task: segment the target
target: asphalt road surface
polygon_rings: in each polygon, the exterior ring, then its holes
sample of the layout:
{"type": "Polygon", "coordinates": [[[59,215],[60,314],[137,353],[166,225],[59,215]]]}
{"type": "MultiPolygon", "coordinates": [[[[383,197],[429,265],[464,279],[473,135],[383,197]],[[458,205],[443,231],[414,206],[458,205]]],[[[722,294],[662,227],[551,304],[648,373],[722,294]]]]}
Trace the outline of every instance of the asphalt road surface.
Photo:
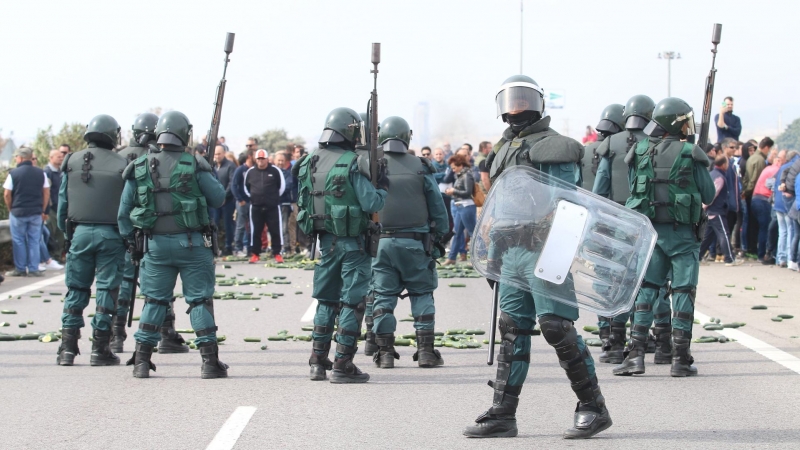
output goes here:
{"type": "MultiPolygon", "coordinates": [[[[135,449],[426,448],[435,449],[504,447],[508,448],[623,447],[634,448],[799,448],[800,418],[795,409],[800,400],[800,274],[783,269],[748,264],[730,268],[717,264],[702,267],[697,302],[697,318],[720,317],[723,322],[746,322],[746,327],[723,332],[737,342],[692,345],[700,375],[693,378],[670,378],[668,366],[655,366],[648,354],[646,375],[631,377],[612,377],[610,365],[598,363],[598,377],[615,425],[587,443],[561,440],[562,432],[570,426],[576,399],[551,347],[540,337],[534,337],[530,369],[517,414],[520,436],[502,441],[465,439],[460,431],[491,405],[492,391],[485,382],[494,377],[495,368],[486,366],[487,349],[441,349],[445,367],[420,370],[412,360],[413,348],[397,347],[401,357],[393,370],[379,370],[361,353],[355,362],[373,377],[364,385],[339,385],[307,380],[310,342],[268,342],[266,338],[285,328],[293,334],[309,334],[299,328],[310,323],[312,272],[234,263],[230,270],[217,265],[217,273],[261,277],[286,276],[292,285],[221,287],[217,290],[284,293],[275,299],[216,301],[215,309],[220,333],[228,338],[220,347],[220,358],[230,366],[228,379],[200,380],[200,354],[153,355],[157,370],[150,379],[133,379],[130,366],[89,367],[91,327],[84,328],[75,367],[55,366],[57,344],[32,341],[0,342],[0,449],[135,449]],[[793,314],[796,319],[772,322],[777,314],[793,314]],[[262,337],[262,343],[244,343],[243,337],[262,337]],[[750,310],[756,304],[768,305],[768,310],[750,310]]],[[[3,333],[43,332],[59,330],[64,286],[62,271],[44,279],[9,279],[0,286],[0,309],[17,310],[17,315],[0,315],[10,326],[0,328],[3,333]],[[31,320],[34,324],[20,330],[18,324],[31,320]]],[[[489,328],[490,290],[483,279],[442,280],[436,293],[437,331],[452,328],[489,328]],[[451,282],[464,282],[467,288],[448,288],[451,282]]],[[[180,298],[176,304],[177,328],[191,327],[180,298]]],[[[398,318],[410,314],[409,301],[399,301],[398,318]]],[[[398,334],[413,333],[412,322],[399,322],[398,334]]],[[[577,326],[595,325],[592,315],[584,312],[577,326]]],[[[130,359],[133,340],[129,335],[121,360],[130,359]]],[[[694,334],[720,336],[695,325],[694,334]]],[[[600,348],[591,348],[596,359],[600,348]]]]}

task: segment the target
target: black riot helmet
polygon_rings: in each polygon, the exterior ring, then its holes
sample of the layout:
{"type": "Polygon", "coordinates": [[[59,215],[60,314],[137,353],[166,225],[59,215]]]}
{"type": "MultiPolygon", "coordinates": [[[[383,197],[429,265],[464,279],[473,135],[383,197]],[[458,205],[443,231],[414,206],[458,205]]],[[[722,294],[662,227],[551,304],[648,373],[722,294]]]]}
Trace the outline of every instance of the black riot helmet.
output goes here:
{"type": "Polygon", "coordinates": [[[655,103],[651,98],[645,95],[636,95],[629,99],[625,106],[624,112],[625,128],[628,130],[639,130],[644,129],[651,120],[655,103]]]}
{"type": "Polygon", "coordinates": [[[605,135],[612,135],[620,132],[625,129],[625,123],[623,116],[624,106],[620,104],[611,104],[605,108],[601,114],[600,120],[597,126],[595,127],[597,131],[605,135]]]}
{"type": "Polygon", "coordinates": [[[132,127],[135,141],[143,145],[152,140],[156,139],[155,129],[159,120],[158,116],[152,113],[143,113],[137,117],[132,127]]]}
{"type": "Polygon", "coordinates": [[[518,131],[539,120],[544,115],[544,104],[543,91],[533,79],[524,75],[515,75],[505,80],[496,94],[497,116],[502,116],[504,122],[509,123],[514,131],[518,131]]]}

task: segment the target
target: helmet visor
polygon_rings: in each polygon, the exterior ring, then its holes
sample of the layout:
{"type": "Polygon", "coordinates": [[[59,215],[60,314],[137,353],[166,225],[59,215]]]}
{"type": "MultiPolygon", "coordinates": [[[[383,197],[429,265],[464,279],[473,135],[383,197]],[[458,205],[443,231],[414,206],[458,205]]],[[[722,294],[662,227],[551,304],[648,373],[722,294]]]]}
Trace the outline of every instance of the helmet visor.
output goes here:
{"type": "Polygon", "coordinates": [[[157,144],[173,145],[181,146],[185,144],[175,135],[167,132],[162,132],[158,137],[157,144]]]}
{"type": "Polygon", "coordinates": [[[644,127],[643,132],[647,135],[653,137],[663,137],[668,132],[655,121],[651,121],[644,127]]]}
{"type": "Polygon", "coordinates": [[[602,119],[596,127],[597,131],[606,133],[611,134],[616,134],[622,130],[618,124],[612,121],[607,119],[602,119]]]}
{"type": "Polygon", "coordinates": [[[688,113],[681,115],[677,116],[671,125],[677,125],[683,122],[681,126],[681,133],[686,136],[693,135],[695,134],[696,130],[693,114],[693,111],[689,111],[688,113]]]}
{"type": "Polygon", "coordinates": [[[625,128],[630,130],[631,129],[643,129],[647,126],[649,121],[643,117],[639,116],[629,116],[625,123],[625,128]]]}
{"type": "Polygon", "coordinates": [[[359,122],[359,133],[356,137],[360,140],[354,144],[358,145],[367,143],[366,128],[367,130],[366,125],[364,121],[359,122]]]}
{"type": "Polygon", "coordinates": [[[403,141],[395,139],[386,140],[382,145],[384,152],[401,153],[407,153],[408,147],[403,141]]]}
{"type": "Polygon", "coordinates": [[[529,86],[510,86],[501,90],[496,96],[497,112],[498,117],[504,114],[518,114],[525,111],[532,111],[542,113],[544,110],[544,100],[541,92],[529,86]]]}

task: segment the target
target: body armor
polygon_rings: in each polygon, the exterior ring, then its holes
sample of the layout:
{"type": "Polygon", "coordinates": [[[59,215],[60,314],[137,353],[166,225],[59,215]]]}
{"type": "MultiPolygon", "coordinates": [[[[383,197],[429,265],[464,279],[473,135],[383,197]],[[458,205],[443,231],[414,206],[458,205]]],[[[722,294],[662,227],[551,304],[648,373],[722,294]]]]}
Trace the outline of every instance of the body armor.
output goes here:
{"type": "Polygon", "coordinates": [[[432,172],[418,157],[409,154],[391,153],[386,153],[387,170],[391,188],[386,198],[384,209],[379,212],[380,222],[385,230],[399,230],[407,228],[416,228],[428,225],[428,208],[422,206],[426,204],[426,199],[424,191],[424,176],[432,172]]]}
{"type": "Polygon", "coordinates": [[[124,181],[121,176],[126,166],[126,160],[110,150],[90,145],[90,147],[68,156],[64,163],[65,169],[68,174],[67,196],[68,202],[68,217],[73,223],[96,224],[117,224],[117,215],[124,185],[124,181]]]}
{"type": "Polygon", "coordinates": [[[624,205],[630,195],[630,189],[628,177],[628,172],[629,166],[625,161],[626,155],[642,141],[648,137],[640,130],[626,130],[609,137],[597,149],[599,157],[608,157],[610,161],[611,177],[611,192],[609,199],[624,205]]]}

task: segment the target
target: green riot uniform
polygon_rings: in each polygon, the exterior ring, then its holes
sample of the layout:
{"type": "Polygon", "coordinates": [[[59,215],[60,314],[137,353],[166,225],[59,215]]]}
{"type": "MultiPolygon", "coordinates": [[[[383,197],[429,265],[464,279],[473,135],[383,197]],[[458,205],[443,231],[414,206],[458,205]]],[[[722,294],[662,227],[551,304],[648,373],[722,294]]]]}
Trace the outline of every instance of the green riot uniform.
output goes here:
{"type": "MultiPolygon", "coordinates": [[[[530,292],[499,282],[499,300],[500,314],[498,327],[502,338],[500,349],[496,379],[490,383],[494,389],[493,407],[477,418],[475,424],[466,428],[464,434],[470,437],[501,437],[516,436],[517,431],[515,414],[523,384],[526,378],[530,362],[531,337],[537,317],[543,338],[553,347],[579,401],[574,416],[574,426],[565,432],[564,438],[588,438],[611,426],[611,420],[598,384],[593,360],[588,348],[574,326],[574,321],[578,319],[578,309],[545,297],[535,297],[530,292]]],[[[498,112],[510,126],[487,159],[492,182],[506,169],[515,165],[525,164],[573,185],[581,186],[580,162],[585,149],[575,140],[560,135],[549,127],[550,117],[541,117],[544,105],[540,106],[541,90],[529,77],[516,76],[506,80],[497,95],[498,112]]],[[[510,247],[497,256],[503,262],[499,272],[503,278],[513,273],[534,281],[533,272],[537,256],[524,247],[510,247]]]]}
{"type": "Polygon", "coordinates": [[[597,152],[598,147],[608,139],[603,135],[598,133],[598,140],[585,145],[585,150],[584,155],[581,161],[582,184],[585,189],[590,189],[594,184],[600,161],[600,158],[597,152]]]}
{"type": "Polygon", "coordinates": [[[441,356],[434,346],[435,310],[433,292],[439,285],[435,266],[436,250],[433,246],[434,241],[438,242],[446,227],[448,217],[438,185],[433,176],[436,171],[428,160],[406,153],[411,132],[406,121],[398,117],[388,117],[381,125],[379,139],[385,152],[390,189],[379,217],[383,228],[377,254],[372,263],[374,305],[366,312],[374,317],[372,330],[375,334],[375,342],[381,349],[373,355],[376,366],[383,368],[394,368],[394,360],[400,358],[393,347],[397,322],[394,312],[398,296],[410,298],[418,349],[413,358],[420,367],[432,367],[444,364],[441,356]],[[408,294],[400,296],[404,289],[408,294]]]}
{"type": "Polygon", "coordinates": [[[359,158],[354,147],[360,143],[361,121],[357,113],[349,108],[337,108],[329,114],[320,142],[320,148],[297,163],[294,169],[299,182],[298,215],[297,222],[305,234],[319,236],[321,261],[315,266],[313,296],[318,302],[314,322],[312,353],[309,360],[311,381],[327,379],[326,371],[333,369],[331,383],[366,382],[370,377],[358,369],[352,362],[365,308],[370,279],[370,256],[365,250],[365,235],[370,222],[369,214],[383,209],[386,190],[374,188],[366,174],[360,170],[359,158]],[[335,321],[338,315],[337,344],[334,363],[328,358],[335,321]]]}
{"type": "Polygon", "coordinates": [[[653,120],[644,131],[646,135],[663,138],[659,139],[650,138],[638,143],[626,156],[630,169],[632,193],[625,205],[650,218],[658,234],[656,245],[642,284],[636,298],[634,318],[632,322],[630,351],[622,364],[613,369],[615,375],[644,374],[643,352],[649,329],[653,322],[653,307],[671,270],[671,289],[673,305],[672,330],[672,376],[696,375],[690,348],[696,288],[698,282],[700,241],[697,236],[703,216],[702,205],[713,202],[715,189],[707,169],[709,160],[698,146],[681,140],[694,133],[694,124],[691,108],[680,99],[669,98],[659,102],[653,115],[653,120]]]}
{"type": "Polygon", "coordinates": [[[65,232],[71,243],[67,256],[66,273],[67,294],[62,315],[63,339],[58,351],[57,364],[71,366],[78,351],[77,341],[80,328],[84,327],[83,312],[89,303],[92,284],[96,277],[96,312],[92,320],[93,342],[90,364],[94,366],[119,364],[119,359],[110,349],[112,319],[115,314],[115,303],[114,292],[120,286],[125,249],[124,242],[116,226],[116,212],[123,187],[121,176],[126,161],[114,153],[113,148],[118,139],[119,127],[115,119],[105,114],[92,119],[83,138],[88,142],[88,148],[66,156],[62,166],[63,177],[59,193],[57,220],[59,229],[65,232]]]}
{"type": "Polygon", "coordinates": [[[181,278],[183,294],[188,305],[191,324],[197,337],[195,341],[200,351],[203,362],[201,378],[217,378],[227,376],[227,366],[219,360],[213,304],[214,278],[214,266],[207,209],[221,206],[225,196],[224,189],[214,176],[211,167],[204,159],[185,152],[185,146],[189,139],[191,125],[182,113],[171,111],[162,116],[156,129],[160,151],[141,156],[127,167],[124,174],[125,184],[118,215],[120,233],[131,243],[134,238],[134,229],[140,230],[145,236],[144,256],[140,264],[141,291],[145,299],[138,330],[135,334],[136,350],[128,365],[134,365],[133,374],[139,378],[149,378],[149,370],[156,368],[150,361],[153,349],[161,339],[160,330],[171,302],[178,274],[181,278]]]}

